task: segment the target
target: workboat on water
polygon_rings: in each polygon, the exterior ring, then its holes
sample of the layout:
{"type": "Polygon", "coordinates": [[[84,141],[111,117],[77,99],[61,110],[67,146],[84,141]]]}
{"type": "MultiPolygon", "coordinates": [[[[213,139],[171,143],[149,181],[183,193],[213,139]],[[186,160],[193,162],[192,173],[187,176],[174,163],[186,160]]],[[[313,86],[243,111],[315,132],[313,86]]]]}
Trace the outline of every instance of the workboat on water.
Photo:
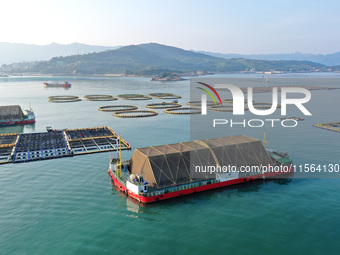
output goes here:
{"type": "Polygon", "coordinates": [[[279,153],[264,146],[260,140],[241,135],[235,136],[171,144],[141,148],[135,149],[131,159],[122,161],[120,151],[112,155],[108,172],[114,185],[116,186],[127,195],[143,203],[148,203],[195,193],[240,183],[248,182],[256,179],[277,178],[293,172],[292,161],[286,153],[279,153]]]}
{"type": "Polygon", "coordinates": [[[44,83],[45,87],[59,87],[70,88],[71,86],[71,84],[69,82],[65,81],[63,82],[65,83],[50,83],[46,82],[44,83]]]}
{"type": "Polygon", "coordinates": [[[30,124],[34,124],[35,122],[35,115],[32,109],[23,111],[19,105],[11,105],[7,106],[0,106],[0,127],[5,126],[21,125],[30,124]]]}

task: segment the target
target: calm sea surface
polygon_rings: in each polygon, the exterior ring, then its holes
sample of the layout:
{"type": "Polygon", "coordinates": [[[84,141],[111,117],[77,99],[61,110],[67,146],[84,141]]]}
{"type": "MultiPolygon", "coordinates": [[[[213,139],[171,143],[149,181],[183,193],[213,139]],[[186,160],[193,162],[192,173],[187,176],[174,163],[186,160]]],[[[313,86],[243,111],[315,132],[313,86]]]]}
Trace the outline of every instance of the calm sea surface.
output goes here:
{"type": "MultiPolygon", "coordinates": [[[[113,187],[107,173],[109,152],[90,155],[26,163],[0,165],[0,254],[218,254],[340,254],[340,180],[336,178],[304,178],[261,181],[144,206],[140,206],[134,201],[124,196],[113,187]]],[[[38,120],[34,126],[0,128],[0,133],[45,131],[46,126],[57,128],[78,128],[100,126],[109,126],[119,133],[135,148],[190,140],[190,116],[166,115],[162,109],[157,117],[134,119],[120,119],[107,112],[99,112],[97,107],[113,104],[134,104],[145,110],[145,104],[161,100],[99,102],[85,101],[70,103],[49,103],[47,97],[57,95],[72,95],[109,94],[142,93],[169,92],[183,96],[182,103],[190,101],[189,81],[163,83],[153,82],[148,78],[114,77],[110,78],[88,77],[81,78],[67,77],[12,77],[0,79],[0,105],[18,104],[27,110],[30,102],[38,120]],[[42,83],[46,81],[62,81],[66,79],[72,83],[72,88],[67,90],[60,88],[44,88],[42,83]]],[[[307,105],[313,116],[300,123],[296,129],[287,131],[283,128],[268,129],[227,129],[223,136],[242,134],[261,139],[265,130],[269,147],[288,152],[295,164],[316,163],[340,163],[340,134],[311,127],[314,123],[340,121],[340,90],[312,91],[312,101],[307,105]]],[[[320,79],[320,86],[327,86],[321,79],[327,77],[339,78],[340,88],[340,76],[335,74],[291,75],[284,77],[311,77],[320,79]]],[[[263,77],[260,75],[221,75],[217,77],[263,77]]],[[[129,158],[133,151],[123,153],[123,157],[129,158]]]]}

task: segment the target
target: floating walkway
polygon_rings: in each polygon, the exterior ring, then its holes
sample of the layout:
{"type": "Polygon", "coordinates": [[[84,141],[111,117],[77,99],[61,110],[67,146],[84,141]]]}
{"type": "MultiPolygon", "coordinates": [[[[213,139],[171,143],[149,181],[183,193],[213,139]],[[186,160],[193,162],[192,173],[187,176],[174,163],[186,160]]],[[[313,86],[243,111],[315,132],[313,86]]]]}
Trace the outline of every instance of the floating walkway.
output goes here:
{"type": "Polygon", "coordinates": [[[335,122],[331,123],[328,123],[316,124],[312,126],[315,127],[331,131],[338,132],[340,133],[340,122],[335,122]]]}
{"type": "MultiPolygon", "coordinates": [[[[61,131],[53,131],[37,133],[9,134],[0,135],[0,163],[15,163],[39,160],[73,156],[94,153],[112,151],[118,150],[119,146],[119,136],[109,127],[93,127],[95,128],[72,129],[68,129],[61,131]]],[[[132,147],[121,137],[121,150],[128,150],[132,147]]]]}

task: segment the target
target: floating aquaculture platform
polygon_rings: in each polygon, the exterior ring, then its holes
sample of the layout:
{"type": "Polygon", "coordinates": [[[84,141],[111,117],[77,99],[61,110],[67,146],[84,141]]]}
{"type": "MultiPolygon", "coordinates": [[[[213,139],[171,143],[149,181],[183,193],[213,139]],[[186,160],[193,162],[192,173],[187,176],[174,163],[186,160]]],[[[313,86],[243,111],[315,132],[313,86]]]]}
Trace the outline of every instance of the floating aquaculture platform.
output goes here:
{"type": "Polygon", "coordinates": [[[93,128],[71,129],[61,130],[51,130],[47,132],[35,133],[13,134],[6,134],[0,135],[0,163],[14,163],[31,161],[65,157],[118,150],[120,142],[122,150],[131,149],[131,147],[124,139],[120,137],[109,127],[95,127],[93,128]]]}
{"type": "Polygon", "coordinates": [[[315,127],[331,131],[338,132],[340,133],[340,122],[334,122],[330,123],[325,123],[312,125],[315,127]]]}

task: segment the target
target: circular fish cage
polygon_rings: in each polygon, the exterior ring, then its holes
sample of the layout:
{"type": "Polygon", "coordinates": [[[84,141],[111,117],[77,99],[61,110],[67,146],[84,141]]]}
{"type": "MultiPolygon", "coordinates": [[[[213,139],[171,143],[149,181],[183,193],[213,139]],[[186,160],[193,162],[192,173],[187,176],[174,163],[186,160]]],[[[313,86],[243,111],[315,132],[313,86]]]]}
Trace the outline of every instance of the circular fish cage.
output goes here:
{"type": "Polygon", "coordinates": [[[50,96],[48,101],[50,102],[61,103],[74,102],[83,101],[77,96],[50,96]]]}
{"type": "Polygon", "coordinates": [[[110,105],[106,106],[103,106],[98,108],[99,111],[116,112],[121,111],[134,110],[138,109],[138,107],[134,105],[110,105]]]}
{"type": "Polygon", "coordinates": [[[152,97],[146,96],[141,96],[139,97],[121,97],[122,100],[148,100],[152,99],[152,97]]]}
{"type": "MultiPolygon", "coordinates": [[[[195,106],[201,106],[202,102],[200,101],[191,101],[187,103],[188,105],[195,106]]],[[[207,101],[207,106],[211,106],[215,105],[215,102],[213,101],[207,101]]]]}
{"type": "Polygon", "coordinates": [[[173,93],[150,93],[149,96],[155,97],[162,96],[173,96],[173,93]]]}
{"type": "Polygon", "coordinates": [[[117,97],[122,98],[135,98],[144,97],[144,95],[142,94],[120,94],[122,95],[117,95],[117,97]]]}
{"type": "MultiPolygon", "coordinates": [[[[272,107],[272,103],[253,103],[254,108],[257,109],[270,109],[272,107]]],[[[281,108],[281,104],[277,104],[277,108],[281,108]]]]}
{"type": "Polygon", "coordinates": [[[76,96],[51,96],[47,98],[50,98],[48,99],[55,100],[53,99],[60,100],[66,100],[73,99],[77,99],[80,97],[76,96]]]}
{"type": "Polygon", "coordinates": [[[170,100],[174,99],[178,99],[182,98],[182,96],[176,95],[171,95],[167,96],[156,96],[157,99],[170,99],[170,100]]]}
{"type": "MultiPolygon", "coordinates": [[[[234,100],[232,99],[224,99],[223,102],[226,103],[233,103],[234,100]]],[[[244,103],[247,103],[248,101],[249,100],[245,98],[244,101],[244,103]]],[[[256,100],[252,100],[254,104],[255,101],[256,100]]]]}
{"type": "Polygon", "coordinates": [[[111,95],[87,95],[83,97],[90,101],[114,101],[119,99],[115,97],[114,97],[111,95]]]}
{"type": "Polygon", "coordinates": [[[113,116],[123,118],[137,118],[146,117],[150,117],[158,115],[158,113],[157,111],[149,110],[128,110],[124,111],[120,111],[113,114],[113,116]]]}
{"type": "MultiPolygon", "coordinates": [[[[215,105],[217,106],[212,106],[211,105],[210,110],[214,111],[223,112],[233,112],[233,107],[232,105],[228,106],[230,105],[225,106],[227,105],[222,106],[220,105],[215,105]]],[[[244,107],[245,112],[247,109],[248,111],[248,107],[244,107]]]]}
{"type": "Polygon", "coordinates": [[[165,102],[161,103],[154,103],[146,105],[147,108],[156,109],[162,109],[173,108],[177,108],[182,106],[182,104],[178,103],[173,103],[175,102],[171,103],[170,102],[168,103],[165,102]]]}
{"type": "Polygon", "coordinates": [[[189,114],[200,114],[201,112],[201,108],[193,107],[184,107],[182,108],[172,108],[165,110],[165,113],[170,114],[186,115],[189,114]]]}

